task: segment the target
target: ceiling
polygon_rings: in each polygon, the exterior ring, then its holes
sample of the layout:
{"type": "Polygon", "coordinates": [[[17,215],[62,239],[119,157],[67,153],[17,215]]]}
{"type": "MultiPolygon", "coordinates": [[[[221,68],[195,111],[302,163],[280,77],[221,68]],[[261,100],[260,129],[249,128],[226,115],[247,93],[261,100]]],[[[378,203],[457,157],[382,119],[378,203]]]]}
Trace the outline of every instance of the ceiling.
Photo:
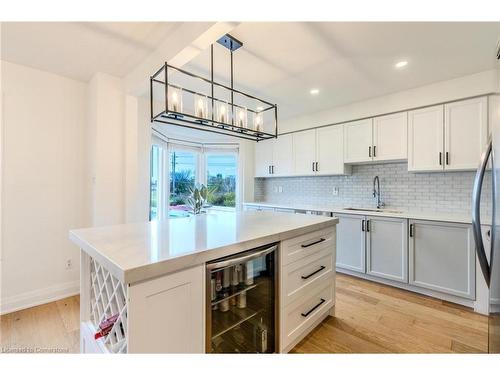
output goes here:
{"type": "Polygon", "coordinates": [[[71,78],[87,82],[97,71],[123,77],[148,56],[166,38],[167,34],[174,31],[182,23],[148,22],[2,22],[2,59],[12,62],[59,74],[71,78]]]}
{"type": "MultiPolygon", "coordinates": [[[[234,53],[234,73],[235,87],[250,92],[279,105],[280,120],[299,114],[305,114],[399,91],[494,68],[500,66],[495,58],[496,47],[500,34],[500,23],[352,23],[242,23],[230,33],[245,44],[234,53]],[[394,66],[399,60],[408,60],[408,65],[399,71],[394,66]],[[313,88],[319,89],[319,94],[314,96],[308,92],[313,88]]],[[[216,44],[215,53],[215,74],[218,79],[228,82],[229,64],[228,51],[216,44]]],[[[189,64],[190,68],[206,74],[209,61],[209,51],[205,51],[189,64]]]]}
{"type": "MultiPolygon", "coordinates": [[[[231,33],[245,45],[234,53],[235,87],[279,105],[279,119],[284,119],[428,84],[494,68],[500,66],[494,56],[497,42],[500,36],[500,23],[373,23],[359,22],[337,23],[275,22],[271,23],[240,23],[231,33]],[[402,69],[395,69],[394,64],[401,60],[408,60],[408,65],[402,69]],[[319,89],[319,94],[314,96],[308,92],[313,88],[319,89]]],[[[122,77],[126,75],[154,51],[169,34],[174,32],[183,23],[143,22],[89,22],[83,23],[28,22],[24,23],[2,23],[2,59],[63,75],[78,80],[87,81],[98,71],[122,77]]],[[[215,43],[215,77],[227,85],[229,76],[229,58],[227,50],[215,43]]],[[[210,58],[208,49],[187,64],[188,69],[207,75],[210,58]]]]}

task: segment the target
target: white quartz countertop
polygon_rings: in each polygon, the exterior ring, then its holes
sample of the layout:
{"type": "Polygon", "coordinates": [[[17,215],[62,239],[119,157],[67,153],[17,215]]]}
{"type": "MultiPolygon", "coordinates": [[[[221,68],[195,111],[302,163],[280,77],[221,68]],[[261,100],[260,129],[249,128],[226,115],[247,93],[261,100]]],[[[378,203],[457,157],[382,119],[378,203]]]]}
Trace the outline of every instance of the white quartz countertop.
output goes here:
{"type": "MultiPolygon", "coordinates": [[[[395,208],[387,207],[380,212],[357,210],[347,210],[346,207],[337,207],[325,205],[316,205],[286,204],[276,204],[269,202],[245,202],[244,205],[286,209],[290,209],[308,211],[331,212],[335,214],[351,214],[375,216],[402,218],[421,220],[439,221],[471,224],[471,215],[469,214],[439,212],[421,211],[412,211],[395,208]]],[[[485,217],[481,221],[482,224],[490,225],[492,219],[485,217]]]]}
{"type": "Polygon", "coordinates": [[[212,260],[317,230],[336,225],[338,218],[320,216],[298,215],[291,213],[244,211],[225,213],[210,213],[182,218],[173,218],[169,220],[70,230],[69,238],[84,251],[100,263],[124,283],[134,283],[205,263],[212,260]]]}

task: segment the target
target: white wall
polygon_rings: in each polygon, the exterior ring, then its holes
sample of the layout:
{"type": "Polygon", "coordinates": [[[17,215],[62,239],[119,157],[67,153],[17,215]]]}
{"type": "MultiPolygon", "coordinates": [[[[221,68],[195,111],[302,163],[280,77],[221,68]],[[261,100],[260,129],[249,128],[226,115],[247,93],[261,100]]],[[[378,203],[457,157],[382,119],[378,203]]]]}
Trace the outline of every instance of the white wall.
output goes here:
{"type": "Polygon", "coordinates": [[[2,290],[1,311],[4,312],[45,302],[79,292],[79,251],[68,239],[68,229],[89,226],[90,216],[86,182],[85,133],[87,109],[87,85],[83,83],[45,72],[10,63],[2,62],[3,119],[4,135],[3,143],[2,216],[2,290]],[[73,264],[72,269],[66,271],[65,264],[69,258],[73,264]]]}
{"type": "Polygon", "coordinates": [[[281,120],[279,132],[282,133],[351,120],[423,106],[467,97],[495,92],[500,92],[500,69],[495,69],[450,80],[444,81],[371,99],[333,108],[315,113],[307,114],[291,119],[281,120]]]}
{"type": "Polygon", "coordinates": [[[125,218],[125,196],[124,192],[125,178],[125,98],[122,80],[106,74],[98,73],[90,81],[88,87],[88,112],[89,116],[87,136],[89,175],[91,187],[92,226],[99,226],[123,223],[125,218]]]}

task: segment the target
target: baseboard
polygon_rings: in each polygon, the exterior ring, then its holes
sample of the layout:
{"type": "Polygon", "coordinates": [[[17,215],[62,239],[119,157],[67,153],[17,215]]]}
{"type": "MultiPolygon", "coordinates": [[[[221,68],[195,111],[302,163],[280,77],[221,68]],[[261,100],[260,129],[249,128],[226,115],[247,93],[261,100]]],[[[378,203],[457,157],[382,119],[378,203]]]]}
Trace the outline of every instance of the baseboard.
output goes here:
{"type": "Polygon", "coordinates": [[[45,288],[35,290],[20,294],[15,296],[4,298],[0,301],[0,315],[1,315],[32,307],[55,301],[60,299],[79,294],[80,287],[79,286],[79,280],[69,282],[60,284],[45,288]]]}

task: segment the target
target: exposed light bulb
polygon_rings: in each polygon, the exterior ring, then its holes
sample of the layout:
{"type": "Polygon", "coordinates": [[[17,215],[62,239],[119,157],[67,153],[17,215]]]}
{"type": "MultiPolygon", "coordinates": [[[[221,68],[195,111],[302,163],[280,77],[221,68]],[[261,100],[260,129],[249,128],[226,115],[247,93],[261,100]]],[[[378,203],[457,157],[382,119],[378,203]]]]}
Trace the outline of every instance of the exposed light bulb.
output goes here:
{"type": "Polygon", "coordinates": [[[310,92],[311,95],[315,95],[319,94],[319,89],[313,88],[315,89],[311,89],[310,92]]]}

